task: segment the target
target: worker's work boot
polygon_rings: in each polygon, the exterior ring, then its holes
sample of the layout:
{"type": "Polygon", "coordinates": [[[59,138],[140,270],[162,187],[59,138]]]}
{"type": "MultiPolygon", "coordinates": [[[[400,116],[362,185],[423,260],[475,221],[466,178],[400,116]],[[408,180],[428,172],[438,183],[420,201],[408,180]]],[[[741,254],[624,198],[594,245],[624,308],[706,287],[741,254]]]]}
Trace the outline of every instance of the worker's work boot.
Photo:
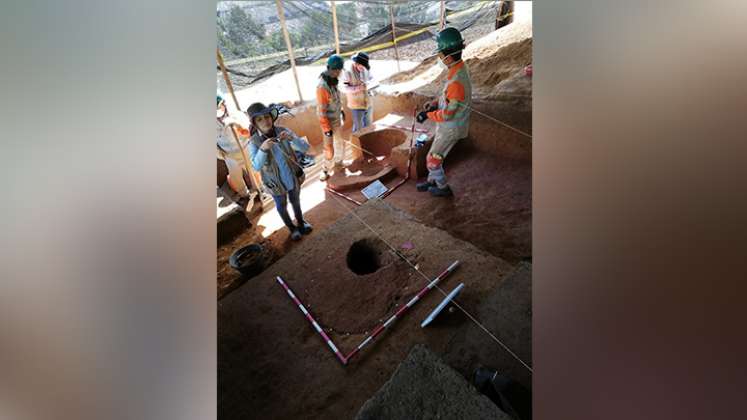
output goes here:
{"type": "Polygon", "coordinates": [[[247,207],[250,203],[253,197],[249,196],[243,196],[245,197],[240,197],[236,202],[236,203],[242,210],[243,211],[247,211],[247,207]]]}
{"type": "Polygon", "coordinates": [[[431,187],[435,187],[436,185],[434,182],[426,181],[418,183],[417,182],[416,187],[417,191],[422,192],[428,192],[431,187]]]}
{"type": "Polygon", "coordinates": [[[346,166],[342,162],[336,162],[333,167],[333,173],[338,174],[345,174],[345,170],[346,166]]]}
{"type": "Polygon", "coordinates": [[[498,372],[495,370],[484,367],[479,367],[474,371],[472,380],[473,384],[479,390],[485,389],[493,379],[497,376],[498,372]]]}
{"type": "Polygon", "coordinates": [[[303,221],[303,222],[298,224],[298,230],[302,235],[306,235],[312,232],[313,228],[312,229],[312,225],[307,222],[303,221]]]}
{"type": "Polygon", "coordinates": [[[319,177],[319,180],[323,182],[327,180],[329,177],[329,175],[327,171],[325,170],[323,170],[319,177]]]}
{"type": "Polygon", "coordinates": [[[299,163],[302,167],[307,168],[312,166],[315,164],[315,160],[312,156],[306,155],[300,159],[299,163]]]}
{"type": "Polygon", "coordinates": [[[454,195],[452,191],[448,185],[443,188],[438,188],[440,187],[433,185],[435,186],[431,186],[428,190],[431,194],[431,195],[439,197],[446,197],[454,195]]]}
{"type": "Polygon", "coordinates": [[[302,235],[300,231],[297,229],[292,229],[291,232],[291,238],[293,241],[297,241],[301,239],[302,235]]]}

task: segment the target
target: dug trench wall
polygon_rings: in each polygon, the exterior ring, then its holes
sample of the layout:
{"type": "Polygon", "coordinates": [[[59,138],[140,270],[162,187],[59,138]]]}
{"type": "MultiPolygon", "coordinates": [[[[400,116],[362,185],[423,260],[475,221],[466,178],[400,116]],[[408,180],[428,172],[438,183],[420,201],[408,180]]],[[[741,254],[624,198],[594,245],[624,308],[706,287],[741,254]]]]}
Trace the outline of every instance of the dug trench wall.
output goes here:
{"type": "MultiPolygon", "coordinates": [[[[518,160],[531,160],[531,140],[473,111],[470,118],[470,128],[466,145],[486,153],[500,157],[506,157],[518,160]]],[[[506,123],[525,132],[531,129],[531,107],[528,111],[525,106],[507,102],[487,101],[483,102],[473,101],[473,108],[485,114],[496,117],[506,123]]],[[[396,113],[404,115],[411,115],[414,108],[419,107],[427,101],[434,98],[413,92],[407,92],[396,95],[378,95],[374,97],[374,119],[378,119],[389,113],[396,113]]]]}
{"type": "Polygon", "coordinates": [[[441,357],[459,330],[456,325],[471,325],[467,317],[457,317],[448,325],[424,330],[419,324],[444,297],[436,290],[429,292],[397,322],[344,367],[274,277],[281,276],[342,352],[347,354],[362,342],[374,328],[402,307],[433,278],[457,259],[461,262],[456,271],[441,281],[438,286],[448,291],[463,282],[466,286],[459,303],[472,310],[512,272],[510,264],[440,230],[424,224],[406,212],[379,199],[358,207],[326,229],[305,239],[299,246],[218,303],[218,368],[219,416],[237,418],[352,418],[364,402],[385,383],[415,344],[425,344],[441,357]],[[425,280],[382,241],[392,245],[424,274],[425,280]],[[285,404],[288,395],[298,396],[299,404],[285,404]]]}
{"type": "MultiPolygon", "coordinates": [[[[495,156],[520,160],[531,160],[531,139],[503,126],[476,112],[471,112],[469,136],[465,145],[495,156]]],[[[507,101],[489,100],[485,101],[474,101],[473,109],[496,118],[522,131],[531,132],[531,108],[522,103],[507,101]]],[[[290,129],[299,135],[306,136],[314,149],[321,152],[322,134],[319,124],[315,104],[306,104],[292,109],[294,116],[283,115],[277,123],[290,129]]],[[[410,116],[413,110],[432,98],[415,92],[407,92],[394,95],[379,94],[373,97],[374,103],[374,121],[392,113],[410,116]]],[[[344,109],[348,118],[343,127],[344,132],[349,133],[352,128],[351,113],[345,105],[344,109]]]]}

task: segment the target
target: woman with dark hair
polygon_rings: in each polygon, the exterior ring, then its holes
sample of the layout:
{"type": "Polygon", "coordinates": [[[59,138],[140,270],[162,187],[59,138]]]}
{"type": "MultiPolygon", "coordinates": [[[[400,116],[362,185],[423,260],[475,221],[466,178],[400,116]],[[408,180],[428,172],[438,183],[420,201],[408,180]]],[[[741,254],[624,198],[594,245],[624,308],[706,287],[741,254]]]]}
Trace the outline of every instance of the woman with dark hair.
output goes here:
{"type": "Polygon", "coordinates": [[[303,169],[297,161],[294,151],[304,152],[309,149],[309,144],[290,130],[283,127],[276,127],[274,123],[278,115],[277,107],[267,107],[261,103],[254,103],[246,110],[251,119],[252,125],[255,129],[249,143],[252,165],[254,169],[260,172],[263,185],[273,197],[278,213],[289,230],[293,240],[299,240],[304,235],[312,232],[312,226],[304,220],[300,203],[300,191],[305,175],[303,169]],[[296,225],[291,219],[287,209],[288,200],[291,202],[296,219],[296,225]]]}

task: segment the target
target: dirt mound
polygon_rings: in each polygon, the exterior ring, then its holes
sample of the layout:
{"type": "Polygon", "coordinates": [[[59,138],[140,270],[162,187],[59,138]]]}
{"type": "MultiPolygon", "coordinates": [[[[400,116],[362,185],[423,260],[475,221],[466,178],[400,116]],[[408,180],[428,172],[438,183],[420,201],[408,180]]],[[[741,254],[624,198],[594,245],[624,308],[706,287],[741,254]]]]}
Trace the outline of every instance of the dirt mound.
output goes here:
{"type": "Polygon", "coordinates": [[[483,87],[494,87],[518,72],[523,75],[522,70],[526,65],[531,63],[532,51],[532,39],[528,38],[516,43],[509,44],[492,54],[484,58],[467,58],[466,63],[470,70],[471,74],[471,78],[474,86],[483,87]]]}
{"type": "MultiPolygon", "coordinates": [[[[480,100],[494,99],[503,96],[531,98],[531,79],[524,74],[524,67],[532,62],[532,33],[531,10],[524,12],[524,18],[500,29],[493,31],[469,44],[462,55],[469,70],[473,86],[473,99],[480,100]]],[[[382,81],[382,92],[391,93],[412,91],[427,96],[436,96],[446,73],[437,66],[436,57],[430,57],[410,70],[397,73],[391,77],[382,81]]]]}
{"type": "MultiPolygon", "coordinates": [[[[376,311],[389,316],[396,307],[403,305],[429,282],[402,265],[402,260],[381,250],[372,232],[350,213],[325,229],[317,229],[294,249],[263,272],[218,302],[218,414],[220,418],[352,418],[364,402],[382,386],[415,344],[424,344],[440,354],[458,330],[452,328],[420,329],[420,323],[442,298],[437,290],[430,291],[398,321],[345,366],[340,363],[302,313],[276,281],[275,276],[281,276],[342,352],[347,354],[367,337],[363,334],[340,334],[329,327],[341,323],[373,321],[366,329],[374,327],[384,320],[371,318],[376,311]],[[348,267],[348,255],[356,271],[367,272],[380,265],[375,273],[357,274],[348,267]],[[373,296],[353,290],[353,286],[372,288],[373,296]],[[384,305],[383,296],[391,293],[389,300],[384,305]],[[378,300],[370,304],[364,300],[370,297],[378,300]]],[[[375,201],[356,208],[354,213],[416,265],[430,280],[454,261],[459,259],[460,266],[438,285],[449,290],[459,283],[464,283],[466,292],[460,298],[460,304],[472,308],[510,272],[510,264],[440,230],[423,224],[405,212],[383,201],[375,201]],[[402,247],[408,241],[412,247],[402,247]]],[[[415,193],[413,184],[408,184],[410,201],[415,193]]]]}
{"type": "Polygon", "coordinates": [[[419,64],[410,70],[399,72],[388,78],[381,81],[382,84],[393,85],[413,80],[415,78],[428,78],[429,75],[433,75],[437,76],[441,73],[436,66],[437,62],[437,56],[433,56],[424,60],[419,64]]]}
{"type": "Polygon", "coordinates": [[[400,364],[392,377],[373,397],[364,404],[354,419],[359,420],[382,419],[481,419],[510,420],[509,416],[503,412],[485,396],[481,395],[459,374],[439,359],[439,357],[423,345],[415,345],[405,360],[400,364]]]}

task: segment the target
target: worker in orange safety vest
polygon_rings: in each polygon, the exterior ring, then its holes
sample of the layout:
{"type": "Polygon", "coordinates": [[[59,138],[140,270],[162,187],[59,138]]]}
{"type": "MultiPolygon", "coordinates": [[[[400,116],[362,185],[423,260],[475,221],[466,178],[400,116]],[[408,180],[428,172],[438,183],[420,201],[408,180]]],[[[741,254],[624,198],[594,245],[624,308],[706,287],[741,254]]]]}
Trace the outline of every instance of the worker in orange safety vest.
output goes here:
{"type": "Polygon", "coordinates": [[[326,181],[333,169],[339,170],[343,168],[343,161],[345,154],[345,147],[346,143],[341,134],[345,116],[342,105],[340,92],[337,87],[340,74],[343,68],[343,58],[335,53],[327,59],[327,69],[320,75],[316,91],[317,107],[317,113],[323,134],[323,141],[324,159],[322,163],[322,173],[320,177],[320,181],[326,181]]]}
{"type": "Polygon", "coordinates": [[[443,166],[444,159],[456,143],[468,135],[470,111],[472,102],[471,95],[471,82],[467,67],[462,60],[462,52],[465,47],[463,39],[459,31],[451,27],[447,27],[437,34],[437,51],[439,58],[439,65],[447,69],[447,77],[438,100],[424,104],[424,110],[417,115],[416,119],[420,124],[429,118],[437,123],[435,138],[426,159],[426,165],[429,172],[427,180],[416,185],[417,190],[423,192],[428,191],[434,196],[445,197],[453,195],[452,191],[447,182],[443,166]]]}

